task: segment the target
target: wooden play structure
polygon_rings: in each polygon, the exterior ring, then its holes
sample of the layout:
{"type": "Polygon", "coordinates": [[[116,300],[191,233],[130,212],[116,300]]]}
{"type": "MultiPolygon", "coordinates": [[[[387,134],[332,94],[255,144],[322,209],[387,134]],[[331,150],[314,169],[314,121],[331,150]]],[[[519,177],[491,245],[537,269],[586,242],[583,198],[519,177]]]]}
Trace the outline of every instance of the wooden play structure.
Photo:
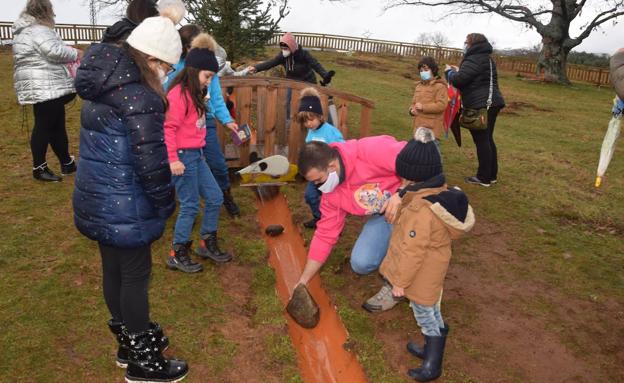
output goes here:
{"type": "MultiPolygon", "coordinates": [[[[236,120],[239,125],[245,123],[249,124],[255,133],[250,140],[237,147],[231,142],[228,129],[218,125],[219,138],[230,167],[240,167],[248,165],[250,152],[255,151],[262,157],[278,154],[286,155],[291,163],[296,163],[298,153],[306,134],[292,118],[298,110],[300,93],[302,89],[312,86],[312,84],[281,78],[256,76],[252,77],[221,77],[221,86],[225,97],[228,87],[233,91],[231,96],[236,106],[236,120]]],[[[315,86],[321,95],[325,119],[328,115],[328,98],[332,96],[337,109],[339,122],[333,122],[346,139],[355,136],[362,137],[370,134],[372,112],[375,103],[370,100],[331,88],[315,86]],[[349,126],[351,121],[354,126],[349,126]],[[354,116],[355,112],[360,112],[354,116]]]]}

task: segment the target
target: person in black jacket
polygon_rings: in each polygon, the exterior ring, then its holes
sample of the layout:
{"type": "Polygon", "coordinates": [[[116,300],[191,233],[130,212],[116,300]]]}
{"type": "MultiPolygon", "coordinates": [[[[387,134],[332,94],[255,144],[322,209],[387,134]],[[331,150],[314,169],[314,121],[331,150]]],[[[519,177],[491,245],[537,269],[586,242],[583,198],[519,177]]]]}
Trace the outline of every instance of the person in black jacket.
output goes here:
{"type": "Polygon", "coordinates": [[[104,43],[113,43],[118,44],[123,43],[134,29],[145,19],[149,17],[153,17],[158,15],[157,2],[159,0],[132,0],[128,5],[126,12],[126,16],[107,28],[104,33],[102,41],[104,43]]]}
{"type": "Polygon", "coordinates": [[[476,33],[467,35],[464,48],[464,57],[459,68],[447,65],[445,71],[448,82],[460,90],[463,108],[479,109],[488,107],[488,102],[491,93],[491,104],[488,109],[487,120],[487,130],[469,130],[476,146],[479,165],[476,176],[464,177],[467,183],[480,185],[486,187],[497,182],[498,165],[497,148],[493,138],[494,129],[497,117],[501,109],[506,105],[499,88],[496,65],[492,57],[493,48],[484,35],[476,33]]]}
{"type": "Polygon", "coordinates": [[[252,74],[270,69],[278,65],[283,65],[286,71],[286,77],[289,79],[312,83],[313,84],[317,83],[315,72],[319,74],[322,78],[321,85],[328,85],[335,71],[326,71],[320,63],[306,50],[301,47],[290,32],[286,32],[280,40],[280,44],[281,52],[272,59],[247,68],[248,72],[252,74]]]}
{"type": "Polygon", "coordinates": [[[182,50],[180,39],[174,24],[180,21],[165,9],[162,16],[147,18],[133,30],[124,44],[94,44],[88,49],[78,70],[75,82],[77,92],[84,101],[81,113],[80,148],[81,161],[77,171],[73,197],[74,219],[76,226],[83,235],[98,242],[102,265],[104,298],[112,318],[107,324],[118,341],[117,364],[126,368],[126,382],[176,382],[185,377],[189,369],[185,362],[165,358],[161,352],[170,344],[158,324],[150,321],[148,297],[149,282],[152,268],[151,244],[163,235],[167,219],[175,209],[175,192],[165,144],[163,126],[167,104],[161,84],[166,74],[178,60],[182,50]]]}

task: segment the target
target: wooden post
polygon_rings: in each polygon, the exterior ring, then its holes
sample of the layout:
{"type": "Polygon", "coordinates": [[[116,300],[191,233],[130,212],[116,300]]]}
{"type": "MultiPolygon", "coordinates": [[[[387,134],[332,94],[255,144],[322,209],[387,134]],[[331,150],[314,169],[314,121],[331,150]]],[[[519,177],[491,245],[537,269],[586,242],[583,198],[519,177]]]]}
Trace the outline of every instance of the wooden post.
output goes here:
{"type": "Polygon", "coordinates": [[[339,125],[338,127],[342,134],[345,139],[349,138],[348,137],[348,127],[347,123],[348,113],[348,105],[346,102],[342,101],[336,100],[337,103],[339,103],[338,109],[338,113],[339,125]]]}
{"type": "Polygon", "coordinates": [[[361,115],[360,120],[360,137],[364,137],[368,136],[371,130],[371,123],[372,111],[369,107],[362,105],[361,115]]]}
{"type": "Polygon", "coordinates": [[[298,158],[298,153],[302,143],[304,137],[297,123],[292,117],[294,111],[298,110],[299,104],[299,90],[292,89],[291,104],[291,117],[291,123],[289,131],[288,158],[290,163],[296,163],[298,158]]]}
{"type": "Polygon", "coordinates": [[[265,100],[264,123],[264,153],[265,157],[275,154],[276,132],[277,128],[276,124],[277,118],[276,118],[278,94],[277,88],[265,88],[265,100]]]}
{"type": "Polygon", "coordinates": [[[286,123],[287,119],[286,112],[286,103],[287,89],[282,87],[277,89],[277,99],[276,122],[276,127],[277,141],[278,145],[284,145],[284,146],[288,144],[286,123]]]}
{"type": "MultiPolygon", "coordinates": [[[[248,123],[250,127],[254,128],[251,122],[251,111],[252,89],[251,87],[242,87],[237,90],[237,103],[239,123],[240,124],[248,123]]],[[[240,156],[239,165],[241,166],[245,166],[249,164],[249,154],[250,150],[249,145],[249,140],[239,147],[239,158],[240,156]]]]}

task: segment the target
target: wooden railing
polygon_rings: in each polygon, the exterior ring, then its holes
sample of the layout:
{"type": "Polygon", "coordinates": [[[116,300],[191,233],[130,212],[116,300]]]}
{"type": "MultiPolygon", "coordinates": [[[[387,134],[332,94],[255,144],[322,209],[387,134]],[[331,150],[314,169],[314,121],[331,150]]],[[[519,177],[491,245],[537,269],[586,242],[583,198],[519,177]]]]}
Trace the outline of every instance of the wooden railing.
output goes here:
{"type": "MultiPolygon", "coordinates": [[[[237,124],[248,123],[255,131],[255,139],[247,142],[238,147],[228,143],[230,139],[226,138],[228,129],[218,125],[218,133],[223,150],[227,158],[233,158],[229,166],[246,166],[249,162],[249,154],[251,150],[258,151],[258,154],[266,156],[277,154],[287,155],[291,163],[296,163],[299,151],[307,133],[296,122],[294,118],[298,110],[300,93],[302,89],[312,86],[308,83],[279,78],[258,76],[256,77],[222,77],[220,82],[224,93],[228,87],[233,88],[233,95],[236,102],[237,124]],[[290,114],[286,115],[288,103],[290,114]]],[[[337,109],[338,121],[333,122],[346,139],[350,132],[361,137],[369,135],[371,130],[371,119],[374,102],[370,100],[330,88],[314,86],[321,95],[324,116],[327,121],[328,109],[328,97],[332,96],[337,109]],[[349,117],[349,110],[359,108],[359,118],[353,116],[349,117]],[[354,123],[353,129],[349,129],[350,120],[354,123]]]]}
{"type": "MultiPolygon", "coordinates": [[[[304,47],[324,50],[351,51],[375,54],[388,54],[412,57],[432,56],[440,63],[458,64],[464,55],[461,50],[457,49],[402,42],[360,38],[346,36],[322,34],[292,32],[295,37],[304,47]]],[[[76,44],[100,41],[106,26],[100,26],[64,24],[56,24],[56,30],[65,41],[76,44]]],[[[569,64],[567,72],[569,80],[588,82],[600,85],[610,85],[610,79],[608,69],[569,64]]],[[[517,58],[505,56],[497,56],[496,61],[499,69],[523,73],[536,74],[536,63],[517,58]]],[[[0,22],[0,42],[12,41],[13,36],[11,22],[0,22]]],[[[283,33],[277,33],[269,40],[268,45],[277,45],[283,33]]]]}

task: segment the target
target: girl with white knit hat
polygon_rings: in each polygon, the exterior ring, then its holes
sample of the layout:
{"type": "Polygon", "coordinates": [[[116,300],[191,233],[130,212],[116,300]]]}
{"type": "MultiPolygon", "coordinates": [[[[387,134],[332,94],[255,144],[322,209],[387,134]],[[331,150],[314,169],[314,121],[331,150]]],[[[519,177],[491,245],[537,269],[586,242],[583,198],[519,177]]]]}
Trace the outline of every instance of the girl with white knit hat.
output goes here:
{"type": "Polygon", "coordinates": [[[118,341],[117,364],[126,368],[126,382],[176,382],[182,380],[189,371],[185,361],[164,358],[162,352],[170,343],[158,324],[149,320],[148,290],[151,271],[151,243],[162,236],[167,219],[175,210],[175,198],[164,138],[163,126],[167,103],[161,84],[173,64],[177,62],[182,48],[175,26],[185,14],[184,5],[179,1],[162,0],[159,4],[160,16],[147,18],[133,30],[123,45],[111,44],[93,44],[85,54],[75,82],[77,93],[85,100],[81,114],[80,151],[82,164],[78,167],[73,198],[75,224],[82,234],[98,242],[102,261],[104,298],[112,317],[108,324],[118,341]]]}

